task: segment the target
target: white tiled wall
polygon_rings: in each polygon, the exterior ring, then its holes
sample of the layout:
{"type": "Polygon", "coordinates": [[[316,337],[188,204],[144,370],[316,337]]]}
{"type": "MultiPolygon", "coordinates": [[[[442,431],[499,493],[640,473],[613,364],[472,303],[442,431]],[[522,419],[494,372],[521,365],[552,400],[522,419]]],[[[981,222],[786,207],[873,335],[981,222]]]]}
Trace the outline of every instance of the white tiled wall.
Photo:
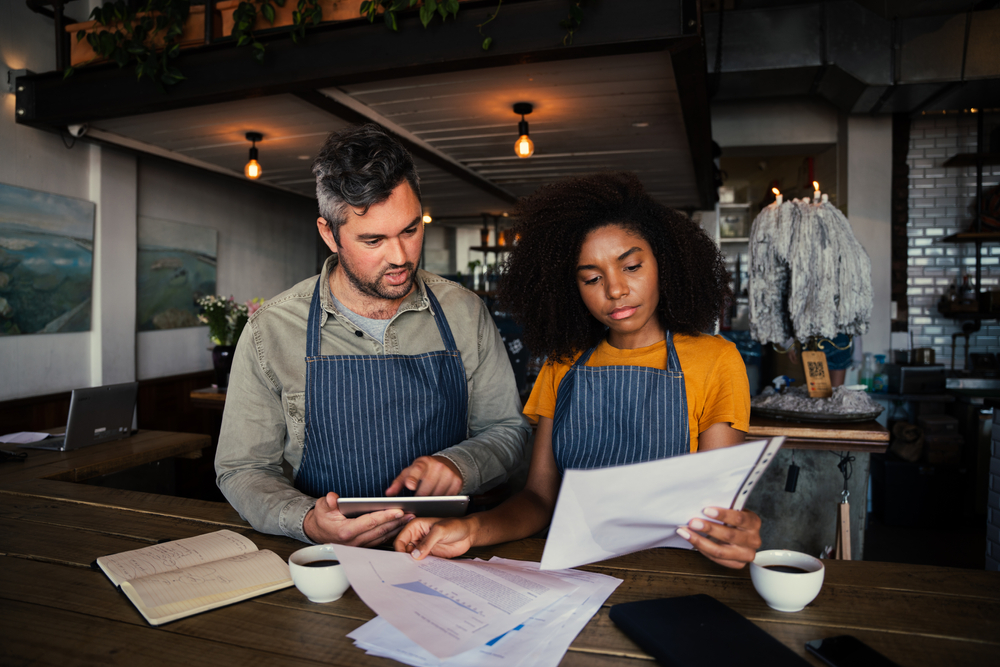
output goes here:
{"type": "MultiPolygon", "coordinates": [[[[942,167],[943,163],[954,154],[975,152],[977,143],[975,114],[922,116],[912,121],[908,156],[909,174],[908,272],[907,289],[909,309],[909,327],[913,347],[930,347],[935,349],[937,361],[951,367],[953,341],[951,334],[961,331],[960,322],[938,315],[937,302],[950,285],[960,283],[963,274],[968,273],[971,281],[975,279],[975,244],[956,245],[936,242],[939,238],[972,228],[976,178],[976,167],[942,167]]],[[[1000,244],[983,245],[982,270],[982,289],[987,290],[1000,287],[1000,244]]],[[[970,337],[969,352],[1000,352],[1000,322],[984,322],[980,331],[970,337]]],[[[985,166],[983,184],[986,192],[1000,180],[1000,166],[985,166]]],[[[955,353],[955,368],[963,369],[964,339],[958,338],[955,353]]]]}
{"type": "Polygon", "coordinates": [[[1000,571],[1000,425],[995,422],[993,427],[992,442],[992,455],[990,463],[988,497],[987,522],[987,537],[985,561],[985,570],[1000,571]]]}

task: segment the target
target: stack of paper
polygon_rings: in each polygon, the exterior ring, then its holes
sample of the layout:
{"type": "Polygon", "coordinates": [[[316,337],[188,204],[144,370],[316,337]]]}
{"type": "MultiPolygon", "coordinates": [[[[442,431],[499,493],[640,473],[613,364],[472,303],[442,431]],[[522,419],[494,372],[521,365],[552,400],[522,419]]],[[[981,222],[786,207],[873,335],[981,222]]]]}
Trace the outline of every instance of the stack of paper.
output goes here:
{"type": "Polygon", "coordinates": [[[337,553],[357,594],[380,616],[347,635],[366,652],[416,666],[505,664],[529,667],[558,664],[575,638],[622,580],[603,575],[572,570],[540,572],[538,563],[495,558],[489,561],[429,558],[416,562],[409,555],[363,549],[337,547],[337,553]]]}

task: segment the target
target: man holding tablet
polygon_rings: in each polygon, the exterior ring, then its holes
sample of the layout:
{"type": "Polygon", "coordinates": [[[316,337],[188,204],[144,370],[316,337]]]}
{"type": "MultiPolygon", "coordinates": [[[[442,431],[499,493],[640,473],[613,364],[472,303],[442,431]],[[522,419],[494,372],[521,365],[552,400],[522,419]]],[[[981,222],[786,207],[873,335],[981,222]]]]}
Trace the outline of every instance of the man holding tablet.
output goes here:
{"type": "Polygon", "coordinates": [[[348,519],[338,506],[338,498],[396,496],[407,490],[418,496],[466,494],[498,484],[521,463],[528,433],[504,344],[481,299],[450,281],[417,269],[424,235],[418,178],[410,154],[378,126],[368,125],[330,135],[313,166],[321,215],[316,224],[323,239],[333,252],[320,274],[271,299],[252,315],[235,353],[216,461],[217,484],[231,503],[258,531],[285,535],[309,542],[372,546],[388,541],[413,516],[400,509],[381,510],[348,519]]]}

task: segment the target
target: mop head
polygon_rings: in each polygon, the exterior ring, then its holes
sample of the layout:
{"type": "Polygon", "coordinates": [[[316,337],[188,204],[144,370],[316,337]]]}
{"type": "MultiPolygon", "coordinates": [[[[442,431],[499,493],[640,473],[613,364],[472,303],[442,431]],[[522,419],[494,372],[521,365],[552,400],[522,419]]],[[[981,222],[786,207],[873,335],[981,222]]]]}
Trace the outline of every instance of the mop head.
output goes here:
{"type": "Polygon", "coordinates": [[[767,206],[753,222],[750,238],[750,272],[749,285],[751,334],[757,342],[784,345],[791,337],[803,342],[815,336],[831,339],[839,333],[859,335],[867,332],[873,304],[870,257],[854,235],[849,222],[837,208],[828,202],[817,203],[796,200],[767,206]]]}

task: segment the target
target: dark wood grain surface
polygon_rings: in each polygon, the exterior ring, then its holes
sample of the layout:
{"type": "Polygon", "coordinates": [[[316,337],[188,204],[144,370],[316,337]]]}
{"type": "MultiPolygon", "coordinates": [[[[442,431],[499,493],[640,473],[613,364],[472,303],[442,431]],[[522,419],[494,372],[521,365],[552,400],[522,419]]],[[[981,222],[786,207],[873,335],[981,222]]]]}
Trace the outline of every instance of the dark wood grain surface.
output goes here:
{"type": "MultiPolygon", "coordinates": [[[[99,556],[227,527],[286,558],[302,544],[287,538],[256,533],[226,504],[88,486],[68,481],[158,455],[174,456],[197,447],[201,441],[150,433],[73,454],[36,453],[23,464],[5,463],[0,470],[0,638],[4,665],[208,665],[389,665],[392,661],[366,656],[345,635],[374,616],[352,589],[334,604],[313,604],[292,587],[156,628],[150,627],[104,575],[89,566],[99,556]]],[[[801,612],[790,614],[770,610],[754,591],[748,572],[723,569],[694,552],[659,548],[628,555],[582,568],[624,579],[620,586],[575,641],[561,664],[570,666],[651,665],[651,660],[608,619],[609,606],[618,602],[706,593],[727,604],[816,665],[804,651],[805,641],[845,634],[855,635],[901,665],[990,665],[1000,651],[1000,575],[980,571],[859,561],[827,561],[825,585],[816,600],[801,612]]],[[[473,551],[472,555],[539,561],[545,541],[528,539],[473,551]]]]}

